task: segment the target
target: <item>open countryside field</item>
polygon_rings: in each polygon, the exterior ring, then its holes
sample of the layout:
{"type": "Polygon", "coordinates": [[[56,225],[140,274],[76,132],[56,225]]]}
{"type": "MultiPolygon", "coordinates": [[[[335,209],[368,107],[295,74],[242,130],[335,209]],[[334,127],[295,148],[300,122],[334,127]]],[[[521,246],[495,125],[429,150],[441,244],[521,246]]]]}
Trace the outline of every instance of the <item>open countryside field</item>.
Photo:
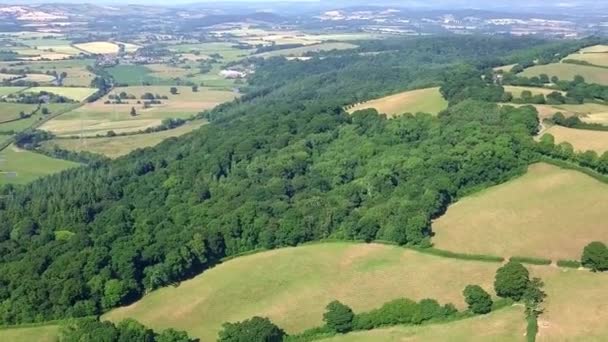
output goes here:
{"type": "MultiPolygon", "coordinates": [[[[90,42],[86,43],[74,44],[74,48],[75,47],[88,53],[95,54],[115,54],[119,52],[119,45],[116,43],[101,41],[97,41],[95,42],[90,42]]],[[[125,51],[133,51],[137,50],[137,46],[132,44],[125,44],[125,51]]]]}
{"type": "Polygon", "coordinates": [[[570,59],[582,61],[587,62],[594,65],[603,66],[608,66],[608,53],[576,53],[568,56],[564,59],[570,59]]]}
{"type": "Polygon", "coordinates": [[[69,86],[88,87],[94,77],[92,73],[88,71],[86,67],[93,64],[95,61],[88,59],[75,59],[71,60],[51,61],[35,61],[13,62],[0,62],[0,68],[15,69],[34,70],[40,72],[45,72],[54,71],[60,74],[60,73],[64,72],[68,75],[63,81],[63,86],[69,86]]]}
{"type": "Polygon", "coordinates": [[[60,327],[59,325],[47,325],[45,326],[24,327],[12,328],[6,328],[0,329],[0,341],[7,342],[29,342],[33,341],[38,342],[56,342],[60,327]]]}
{"type": "Polygon", "coordinates": [[[541,94],[546,96],[547,95],[556,91],[562,93],[564,92],[562,92],[557,90],[545,88],[533,87],[511,86],[504,86],[504,88],[506,92],[510,92],[515,98],[520,98],[523,91],[530,91],[533,95],[537,95],[541,94]]]}
{"type": "Polygon", "coordinates": [[[44,142],[45,148],[51,148],[54,146],[73,151],[84,151],[101,154],[111,158],[116,158],[126,154],[138,148],[150,147],[158,144],[168,138],[180,136],[200,127],[204,124],[204,121],[198,121],[189,122],[177,128],[159,132],[127,136],[123,136],[100,138],[76,139],[57,139],[44,142]]]}
{"type": "Polygon", "coordinates": [[[94,88],[82,87],[33,87],[26,90],[29,92],[41,92],[43,91],[66,97],[76,101],[82,101],[86,100],[90,96],[92,95],[98,90],[94,88]]]}
{"type": "Polygon", "coordinates": [[[385,113],[390,117],[406,113],[413,113],[422,112],[436,114],[447,107],[447,102],[440,93],[438,88],[427,88],[425,89],[413,90],[358,104],[348,110],[351,113],[363,109],[374,108],[380,113],[385,113]]]}
{"type": "Polygon", "coordinates": [[[201,58],[207,57],[212,54],[218,54],[222,57],[224,62],[232,62],[246,57],[250,54],[251,50],[242,49],[235,47],[235,44],[224,42],[212,42],[210,43],[186,44],[181,44],[168,46],[168,49],[175,52],[183,54],[189,54],[194,53],[201,58]]]}
{"type": "Polygon", "coordinates": [[[3,96],[11,94],[16,93],[26,88],[22,87],[0,87],[0,96],[3,96]]]}
{"type": "Polygon", "coordinates": [[[314,53],[324,51],[354,49],[358,46],[350,43],[339,42],[337,43],[323,43],[294,48],[278,50],[274,51],[266,52],[254,55],[256,57],[268,58],[272,57],[283,56],[295,56],[297,57],[302,56],[308,53],[314,53]]]}
{"type": "Polygon", "coordinates": [[[596,152],[600,155],[608,150],[608,131],[597,131],[582,129],[569,128],[557,125],[554,125],[543,132],[554,136],[556,144],[563,142],[567,142],[573,145],[575,151],[584,151],[591,150],[596,152]]]}
{"type": "Polygon", "coordinates": [[[19,149],[11,145],[0,152],[0,157],[4,160],[0,165],[0,170],[3,172],[17,173],[15,176],[7,175],[0,175],[0,184],[23,184],[28,183],[40,177],[62,171],[72,167],[78,166],[79,164],[67,161],[52,158],[36,153],[19,149]]]}
{"type": "Polygon", "coordinates": [[[608,282],[608,274],[602,273],[594,273],[570,269],[556,269],[552,267],[534,267],[532,271],[533,275],[541,277],[545,283],[545,291],[548,295],[544,304],[545,312],[539,317],[539,332],[536,341],[543,342],[555,341],[559,342],[568,341],[608,341],[608,326],[606,322],[608,318],[608,292],[605,287],[608,282]]]}
{"type": "Polygon", "coordinates": [[[422,342],[433,341],[442,342],[446,341],[455,342],[471,342],[475,341],[484,342],[488,341],[497,342],[525,341],[526,326],[522,307],[508,307],[492,313],[485,315],[448,323],[417,326],[395,327],[346,334],[323,340],[325,342],[392,342],[417,341],[422,342]]]}
{"type": "Polygon", "coordinates": [[[45,123],[41,128],[61,136],[73,136],[80,135],[81,131],[86,136],[105,135],[109,130],[116,133],[135,132],[159,126],[164,118],[188,118],[200,112],[214,107],[222,103],[233,100],[237,96],[234,92],[214,90],[206,88],[200,88],[198,92],[193,92],[191,87],[177,87],[179,94],[171,95],[169,86],[144,86],[142,87],[129,87],[115,88],[110,95],[116,95],[122,92],[135,96],[138,100],[125,100],[123,104],[104,104],[109,95],[93,103],[89,103],[75,110],[55,118],[45,123]],[[160,100],[163,104],[153,105],[149,108],[143,108],[143,104],[137,104],[143,94],[147,92],[168,97],[168,100],[160,100]],[[136,108],[137,116],[130,116],[131,108],[136,108]]]}
{"type": "Polygon", "coordinates": [[[585,54],[592,53],[603,53],[608,52],[608,45],[595,45],[580,50],[580,52],[585,54]]]}
{"type": "Polygon", "coordinates": [[[608,241],[608,229],[604,223],[608,218],[608,185],[576,171],[562,169],[548,164],[540,163],[529,166],[528,172],[521,177],[500,185],[492,187],[463,199],[448,208],[447,213],[433,223],[434,236],[432,241],[437,248],[466,253],[495,255],[507,257],[516,256],[530,256],[556,259],[579,259],[585,245],[594,240],[608,241]]]}
{"type": "MultiPolygon", "coordinates": [[[[22,119],[16,120],[15,119],[19,118],[19,114],[22,110],[26,114],[30,114],[34,112],[38,105],[6,103],[0,103],[0,127],[0,132],[20,132],[30,127],[43,118],[44,116],[41,111],[37,111],[34,115],[22,119]]],[[[55,114],[59,112],[68,110],[74,107],[74,104],[47,104],[40,107],[49,109],[49,114],[55,114]]]]}
{"type": "Polygon", "coordinates": [[[591,66],[563,63],[553,63],[551,64],[534,66],[523,71],[520,75],[528,77],[537,76],[544,73],[550,76],[556,76],[560,79],[565,80],[573,80],[576,75],[580,75],[584,77],[587,82],[600,84],[604,85],[608,85],[608,68],[603,68],[591,66]]]}
{"type": "Polygon", "coordinates": [[[495,271],[500,264],[450,259],[419,253],[398,247],[375,244],[327,243],[269,251],[231,260],[175,287],[168,287],[152,292],[135,304],[112,311],[103,317],[116,322],[130,316],[155,329],[170,327],[187,330],[192,336],[199,337],[203,341],[215,340],[222,324],[227,321],[239,321],[255,315],[266,316],[290,333],[298,332],[321,324],[325,305],[336,298],[358,311],[367,310],[379,307],[385,302],[402,297],[418,300],[425,298],[434,298],[443,303],[451,302],[461,309],[465,306],[461,292],[467,284],[476,283],[491,291],[495,271]]]}

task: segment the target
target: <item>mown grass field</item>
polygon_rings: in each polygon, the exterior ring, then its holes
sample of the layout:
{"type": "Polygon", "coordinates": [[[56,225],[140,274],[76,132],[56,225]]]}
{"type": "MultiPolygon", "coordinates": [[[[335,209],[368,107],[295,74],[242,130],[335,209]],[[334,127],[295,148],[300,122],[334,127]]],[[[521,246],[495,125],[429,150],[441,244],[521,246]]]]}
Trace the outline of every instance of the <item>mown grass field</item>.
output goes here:
{"type": "Polygon", "coordinates": [[[608,68],[603,68],[591,66],[563,63],[553,63],[551,64],[534,66],[523,71],[520,75],[528,77],[537,76],[544,73],[551,77],[552,76],[556,76],[560,79],[565,80],[573,80],[576,75],[582,75],[588,83],[596,83],[604,85],[608,85],[608,68]]]}
{"type": "MultiPolygon", "coordinates": [[[[27,118],[16,120],[19,116],[19,113],[22,111],[27,114],[31,113],[36,109],[37,105],[8,103],[0,103],[0,132],[7,132],[12,131],[19,132],[28,128],[44,117],[40,110],[33,115],[27,118]],[[15,120],[15,121],[6,122],[10,120],[15,120]]],[[[50,115],[69,109],[73,107],[73,104],[46,104],[40,108],[48,108],[50,115]]]]}
{"type": "Polygon", "coordinates": [[[504,88],[506,92],[510,92],[514,97],[515,98],[520,98],[523,91],[530,91],[533,95],[537,95],[541,94],[546,96],[547,95],[551,93],[557,91],[553,89],[543,88],[533,87],[511,86],[504,86],[504,88]]]}
{"type": "Polygon", "coordinates": [[[340,42],[336,43],[323,43],[311,45],[295,48],[278,50],[269,52],[266,52],[254,55],[256,57],[268,58],[272,57],[283,56],[302,56],[308,53],[314,53],[324,51],[354,49],[358,46],[350,43],[340,42]]]}
{"type": "Polygon", "coordinates": [[[29,92],[40,92],[45,91],[51,93],[69,98],[76,101],[83,101],[98,90],[94,88],[82,87],[33,87],[26,90],[29,92]]]}
{"type": "Polygon", "coordinates": [[[595,45],[580,50],[580,52],[585,54],[590,53],[599,53],[608,52],[608,45],[595,45]]]}
{"type": "Polygon", "coordinates": [[[56,342],[60,329],[60,325],[49,325],[45,326],[28,327],[10,328],[4,328],[0,329],[0,341],[7,342],[56,342]]]}
{"type": "Polygon", "coordinates": [[[222,91],[205,88],[199,88],[199,92],[193,92],[191,87],[178,87],[178,94],[172,96],[169,86],[150,86],[136,87],[116,87],[110,95],[115,95],[124,92],[135,96],[138,100],[128,100],[123,104],[104,104],[109,95],[93,103],[87,104],[75,110],[59,116],[45,123],[40,128],[61,136],[78,136],[81,132],[86,136],[105,135],[109,130],[116,133],[135,132],[151,127],[158,127],[165,118],[188,118],[204,110],[212,108],[224,102],[232,100],[238,95],[230,91],[222,91]],[[160,100],[163,104],[153,105],[149,108],[143,108],[143,104],[137,104],[140,96],[147,92],[164,96],[168,96],[168,100],[160,100]],[[136,108],[137,116],[130,116],[131,108],[136,108]]]}
{"type": "Polygon", "coordinates": [[[66,72],[68,76],[63,80],[63,85],[68,86],[89,87],[94,75],[85,68],[89,65],[93,65],[94,61],[90,59],[75,59],[71,60],[49,61],[36,61],[14,62],[0,62],[0,68],[15,69],[26,69],[45,72],[50,71],[56,71],[57,73],[66,72]]]}
{"type": "Polygon", "coordinates": [[[545,290],[547,297],[544,304],[545,312],[539,317],[539,333],[536,340],[542,342],[559,341],[608,341],[608,293],[605,288],[608,281],[608,274],[566,269],[559,270],[552,267],[535,267],[532,273],[542,278],[545,283],[545,290]]]}
{"type": "Polygon", "coordinates": [[[567,142],[571,144],[576,151],[585,151],[590,150],[595,151],[600,155],[608,150],[608,131],[597,131],[582,129],[577,129],[554,125],[543,132],[553,135],[555,139],[555,143],[567,142]]]}
{"type": "Polygon", "coordinates": [[[152,292],[135,304],[114,310],[102,317],[116,322],[130,316],[156,329],[171,327],[185,330],[204,341],[214,341],[223,322],[244,320],[254,315],[266,316],[290,333],[298,332],[321,324],[325,305],[335,299],[342,301],[357,311],[368,310],[379,307],[385,302],[402,297],[415,299],[434,298],[443,303],[452,302],[460,308],[464,307],[462,291],[467,284],[476,283],[491,291],[494,274],[500,264],[450,259],[420,253],[392,246],[374,244],[326,243],[293,248],[280,249],[234,259],[218,266],[176,287],[168,287],[152,292]]]}
{"type": "Polygon", "coordinates": [[[161,84],[167,84],[171,83],[153,75],[153,71],[142,65],[118,65],[106,69],[112,76],[117,84],[124,85],[135,85],[140,86],[144,84],[150,84],[154,85],[161,84]]]}
{"type": "Polygon", "coordinates": [[[218,54],[222,56],[223,62],[232,62],[247,57],[251,51],[237,48],[232,43],[218,42],[212,42],[210,43],[188,44],[181,44],[168,46],[168,49],[175,52],[183,54],[190,53],[195,53],[199,54],[200,58],[214,54],[218,54]]]}
{"type": "Polygon", "coordinates": [[[3,96],[11,94],[16,93],[26,88],[22,87],[0,87],[0,96],[3,96]]]}
{"type": "MultiPolygon", "coordinates": [[[[95,54],[115,54],[119,52],[119,47],[118,43],[99,41],[95,42],[90,42],[86,43],[74,44],[74,48],[75,47],[88,53],[95,54]]],[[[124,43],[120,43],[125,45],[125,51],[130,52],[136,51],[140,47],[134,44],[124,43]]]]}
{"type": "Polygon", "coordinates": [[[564,59],[570,59],[582,61],[587,62],[594,65],[603,66],[608,66],[608,52],[602,53],[577,53],[569,55],[564,59]]]}
{"type": "Polygon", "coordinates": [[[16,177],[11,177],[4,175],[0,175],[0,184],[23,184],[28,183],[40,177],[62,171],[69,168],[78,166],[79,164],[67,161],[52,158],[36,153],[19,149],[11,145],[0,152],[0,156],[4,161],[0,163],[0,170],[3,172],[16,172],[16,177]]]}
{"type": "Polygon", "coordinates": [[[372,108],[376,109],[379,113],[385,113],[390,117],[406,113],[413,113],[422,112],[436,114],[447,107],[448,103],[441,95],[438,88],[428,88],[409,91],[358,104],[351,108],[348,112],[352,113],[358,110],[372,108]]]}
{"type": "Polygon", "coordinates": [[[174,129],[153,133],[102,138],[86,138],[81,141],[80,139],[57,139],[44,142],[45,148],[52,148],[54,145],[64,149],[75,151],[86,151],[101,154],[111,158],[116,158],[126,154],[138,148],[150,147],[158,144],[167,138],[180,136],[200,127],[205,123],[202,121],[193,121],[174,129]]]}
{"type": "Polygon", "coordinates": [[[562,169],[543,163],[531,165],[526,175],[500,185],[495,186],[462,199],[448,208],[447,213],[433,223],[434,236],[432,241],[437,248],[466,253],[496,255],[505,257],[518,256],[530,256],[556,259],[579,259],[585,245],[594,240],[608,241],[608,230],[604,224],[608,218],[608,185],[576,171],[562,169]]]}
{"type": "Polygon", "coordinates": [[[448,323],[417,326],[400,326],[346,334],[323,340],[325,342],[391,342],[416,341],[425,342],[430,341],[471,342],[475,341],[484,342],[488,341],[497,342],[525,341],[526,327],[522,307],[509,307],[490,314],[448,323]]]}

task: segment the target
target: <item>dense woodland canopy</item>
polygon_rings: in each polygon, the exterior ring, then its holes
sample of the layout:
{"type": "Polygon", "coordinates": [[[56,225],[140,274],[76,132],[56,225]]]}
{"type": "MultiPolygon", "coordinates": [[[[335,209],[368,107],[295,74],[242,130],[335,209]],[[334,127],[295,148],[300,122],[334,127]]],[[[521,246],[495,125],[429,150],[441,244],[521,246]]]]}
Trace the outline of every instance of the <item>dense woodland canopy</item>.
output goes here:
{"type": "MultiPolygon", "coordinates": [[[[399,90],[443,83],[457,64],[467,63],[481,75],[485,68],[524,55],[529,46],[540,52],[544,43],[531,39],[452,37],[411,39],[372,43],[382,53],[331,55],[304,62],[275,59],[260,61],[243,98],[205,114],[214,122],[193,133],[112,161],[100,161],[34,182],[23,188],[4,187],[0,207],[0,323],[28,322],[96,314],[137,299],[147,291],[183,280],[218,262],[222,257],[256,249],[291,245],[329,237],[346,239],[389,240],[400,244],[429,245],[430,220],[444,212],[449,203],[466,194],[519,175],[536,156],[532,138],[539,125],[534,107],[504,107],[464,98],[436,117],[425,114],[406,115],[390,120],[370,109],[348,115],[342,106],[399,90]]],[[[563,49],[569,51],[573,43],[563,43],[563,49]]]]}

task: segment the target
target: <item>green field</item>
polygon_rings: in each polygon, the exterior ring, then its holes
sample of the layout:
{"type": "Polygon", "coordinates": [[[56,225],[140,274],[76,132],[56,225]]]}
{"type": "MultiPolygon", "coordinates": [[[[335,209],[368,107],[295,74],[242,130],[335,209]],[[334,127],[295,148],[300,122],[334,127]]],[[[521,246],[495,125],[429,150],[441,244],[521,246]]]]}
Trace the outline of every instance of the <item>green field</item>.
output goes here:
{"type": "Polygon", "coordinates": [[[418,300],[425,298],[434,298],[444,303],[451,302],[461,308],[465,306],[461,292],[466,285],[471,283],[480,284],[490,292],[495,271],[499,264],[450,259],[420,253],[392,246],[373,244],[329,243],[275,250],[231,260],[175,287],[168,287],[152,292],[135,304],[112,311],[103,317],[116,322],[130,316],[155,329],[171,327],[185,330],[204,341],[214,341],[223,322],[238,321],[257,315],[266,316],[290,333],[297,332],[322,324],[322,315],[326,304],[335,299],[342,301],[357,311],[368,310],[379,307],[385,302],[402,297],[418,300]]]}
{"type": "Polygon", "coordinates": [[[570,59],[582,61],[595,65],[601,66],[608,67],[608,53],[576,53],[568,56],[564,59],[570,59]]]}
{"type": "Polygon", "coordinates": [[[26,88],[22,87],[0,87],[0,96],[3,96],[18,92],[26,88]]]}
{"type": "Polygon", "coordinates": [[[95,93],[98,90],[94,88],[80,87],[33,87],[26,90],[29,92],[40,92],[45,91],[51,93],[69,98],[76,101],[83,101],[87,98],[95,93]]]}
{"type": "Polygon", "coordinates": [[[373,108],[379,112],[387,114],[390,117],[406,113],[413,113],[422,112],[436,114],[442,110],[447,108],[448,103],[441,95],[438,88],[428,88],[409,91],[358,104],[348,110],[352,113],[358,110],[373,108]]]}
{"type": "Polygon", "coordinates": [[[231,101],[238,95],[233,92],[216,90],[207,88],[200,88],[197,92],[193,92],[191,87],[176,87],[179,94],[171,95],[169,86],[117,87],[107,96],[93,103],[89,103],[75,110],[59,116],[45,123],[41,128],[62,136],[78,136],[82,133],[87,136],[105,135],[109,130],[116,133],[135,132],[161,125],[163,119],[170,118],[188,118],[204,110],[212,108],[224,102],[231,101]],[[161,104],[153,105],[149,108],[144,108],[142,103],[137,104],[140,96],[147,92],[168,97],[168,100],[161,100],[161,104]],[[118,94],[123,91],[135,96],[138,100],[128,100],[122,104],[104,104],[110,95],[118,94]],[[137,116],[130,116],[131,108],[136,108],[137,116]]]}
{"type": "Polygon", "coordinates": [[[472,341],[487,342],[485,341],[500,342],[523,341],[526,328],[522,307],[509,307],[490,314],[449,323],[417,326],[395,327],[352,333],[322,340],[326,342],[391,342],[418,341],[422,342],[433,341],[467,342],[472,341]]]}
{"type": "Polygon", "coordinates": [[[524,176],[464,198],[448,208],[446,214],[434,222],[433,229],[435,235],[432,240],[436,247],[457,252],[496,255],[505,257],[518,256],[533,256],[554,259],[579,259],[584,246],[595,240],[608,241],[608,230],[604,224],[608,218],[608,185],[581,173],[541,163],[532,165],[524,176]]]}
{"type": "Polygon", "coordinates": [[[583,76],[587,82],[600,84],[604,85],[608,85],[608,68],[603,68],[591,66],[563,63],[555,63],[551,64],[534,66],[523,71],[520,75],[528,77],[537,76],[544,73],[551,77],[552,76],[556,76],[560,79],[565,80],[572,80],[577,75],[583,76]]]}
{"type": "Polygon", "coordinates": [[[573,147],[575,151],[583,151],[591,150],[596,152],[600,155],[607,151],[608,151],[608,131],[597,131],[593,130],[569,128],[557,125],[555,125],[542,132],[547,134],[551,134],[555,139],[556,144],[564,142],[570,143],[573,147]]]}
{"type": "Polygon", "coordinates": [[[57,139],[50,141],[44,142],[45,147],[50,148],[57,146],[63,149],[75,151],[86,151],[101,154],[111,158],[115,158],[126,154],[138,148],[142,148],[156,145],[167,138],[180,136],[200,127],[205,122],[201,121],[193,121],[174,129],[153,133],[133,135],[131,136],[122,136],[107,138],[86,138],[82,140],[78,139],[57,139]]]}
{"type": "Polygon", "coordinates": [[[256,57],[260,57],[267,58],[281,56],[290,56],[299,57],[309,53],[314,53],[324,51],[354,49],[358,46],[350,43],[320,43],[296,48],[286,49],[266,52],[254,55],[256,57]]]}
{"type": "Polygon", "coordinates": [[[57,73],[66,72],[67,76],[63,83],[64,86],[68,86],[89,87],[94,75],[85,68],[88,66],[94,64],[94,60],[88,59],[73,59],[71,60],[49,61],[34,61],[12,62],[0,62],[0,68],[15,69],[25,69],[34,70],[39,72],[56,71],[57,73]]]}
{"type": "Polygon", "coordinates": [[[30,104],[8,103],[4,103],[0,102],[0,126],[1,128],[1,123],[7,121],[17,119],[20,117],[19,112],[30,113],[36,109],[37,105],[30,104]]]}
{"type": "Polygon", "coordinates": [[[72,167],[78,166],[79,164],[67,161],[52,158],[36,153],[19,149],[11,145],[0,152],[0,158],[4,159],[0,164],[0,169],[3,172],[17,173],[13,176],[5,174],[0,177],[0,184],[23,184],[28,183],[40,177],[62,171],[72,167]]]}
{"type": "Polygon", "coordinates": [[[564,93],[562,92],[557,90],[545,88],[533,87],[511,86],[504,86],[504,90],[511,93],[512,94],[514,98],[520,98],[523,91],[530,91],[533,95],[537,95],[541,94],[546,96],[547,95],[553,92],[557,92],[564,93]]]}
{"type": "MultiPolygon", "coordinates": [[[[0,103],[0,132],[4,132],[13,131],[18,132],[28,128],[45,116],[39,111],[30,117],[14,121],[6,122],[7,121],[19,118],[19,113],[22,111],[27,114],[32,113],[38,105],[9,103],[0,103]]],[[[47,104],[42,106],[42,108],[47,108],[51,115],[68,109],[73,107],[73,104],[47,104]]]]}
{"type": "Polygon", "coordinates": [[[139,65],[118,65],[113,67],[107,68],[107,70],[112,76],[117,84],[126,85],[136,85],[140,86],[144,84],[149,84],[153,85],[162,84],[169,84],[171,83],[158,77],[154,77],[151,70],[145,66],[139,65]]]}
{"type": "Polygon", "coordinates": [[[57,325],[48,325],[46,326],[23,327],[13,328],[0,328],[0,341],[5,342],[56,342],[60,327],[57,325]]]}
{"type": "Polygon", "coordinates": [[[222,56],[222,61],[227,63],[241,59],[250,54],[250,50],[241,49],[234,47],[236,44],[220,42],[214,42],[210,43],[190,44],[184,44],[172,45],[168,47],[171,51],[183,54],[190,53],[197,53],[202,58],[214,54],[218,54],[222,56]]]}

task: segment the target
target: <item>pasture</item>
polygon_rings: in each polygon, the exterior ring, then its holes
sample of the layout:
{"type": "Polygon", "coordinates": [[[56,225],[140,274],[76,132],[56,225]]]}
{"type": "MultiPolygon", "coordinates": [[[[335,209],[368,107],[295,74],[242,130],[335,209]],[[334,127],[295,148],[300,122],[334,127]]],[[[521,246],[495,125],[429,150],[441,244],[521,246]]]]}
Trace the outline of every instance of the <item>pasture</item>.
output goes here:
{"type": "Polygon", "coordinates": [[[601,66],[608,67],[608,53],[576,53],[568,56],[564,59],[570,59],[582,61],[595,65],[601,66]]]}
{"type": "Polygon", "coordinates": [[[550,64],[533,66],[525,70],[518,75],[529,77],[538,76],[541,74],[546,74],[550,76],[556,76],[562,80],[573,80],[576,75],[580,75],[584,77],[587,82],[600,84],[604,85],[608,85],[608,68],[603,68],[591,66],[565,63],[554,63],[550,64]]]}
{"type": "Polygon", "coordinates": [[[215,340],[222,324],[227,321],[239,321],[255,315],[266,316],[290,333],[299,332],[321,324],[325,305],[336,298],[358,311],[367,310],[379,307],[385,302],[402,297],[418,300],[425,298],[434,298],[443,303],[451,302],[461,309],[465,306],[461,291],[467,284],[476,283],[491,291],[495,271],[500,264],[450,259],[420,253],[398,247],[375,244],[357,244],[344,242],[319,244],[275,250],[237,258],[217,266],[190,280],[185,281],[178,286],[162,288],[147,295],[141,300],[129,306],[113,310],[102,318],[114,321],[132,317],[155,329],[171,327],[185,330],[204,341],[215,340]]]}
{"type": "MultiPolygon", "coordinates": [[[[41,111],[34,112],[38,105],[9,103],[0,103],[0,132],[20,132],[30,127],[43,118],[41,111]],[[20,112],[27,114],[35,113],[32,116],[17,120],[20,116],[20,112]]],[[[74,105],[66,104],[47,104],[40,107],[49,109],[49,114],[55,114],[61,111],[70,109],[74,105]]]]}
{"type": "Polygon", "coordinates": [[[515,98],[521,98],[521,95],[523,91],[530,91],[533,95],[537,95],[541,94],[545,96],[549,94],[558,91],[556,92],[564,93],[562,92],[557,90],[545,88],[534,87],[512,86],[504,86],[505,93],[506,92],[510,92],[513,96],[515,98]]]}
{"type": "Polygon", "coordinates": [[[325,342],[391,342],[416,341],[425,342],[430,341],[471,342],[475,341],[484,342],[488,341],[497,342],[523,341],[526,328],[522,307],[509,307],[489,314],[448,323],[417,326],[400,326],[346,334],[323,340],[325,342]]]}
{"type": "Polygon", "coordinates": [[[94,75],[85,68],[89,65],[93,65],[94,61],[87,59],[75,59],[73,60],[47,61],[34,61],[12,62],[0,62],[0,68],[15,69],[34,70],[40,72],[56,71],[58,73],[66,72],[67,76],[63,81],[63,85],[68,86],[89,87],[94,75]]]}
{"type": "Polygon", "coordinates": [[[32,341],[39,342],[56,342],[60,327],[59,325],[43,325],[41,326],[6,328],[0,328],[0,341],[7,342],[28,342],[32,341]]]}
{"type": "Polygon", "coordinates": [[[26,88],[24,87],[0,87],[0,96],[3,96],[11,94],[16,93],[26,88]]]}
{"type": "Polygon", "coordinates": [[[231,101],[237,96],[234,92],[214,90],[206,88],[200,88],[198,92],[193,92],[190,87],[176,87],[179,94],[171,95],[169,86],[145,86],[141,87],[125,87],[115,88],[111,94],[93,103],[89,103],[75,110],[59,116],[45,123],[41,128],[60,136],[78,136],[82,133],[87,136],[105,135],[109,130],[117,133],[136,132],[161,125],[163,119],[172,118],[188,118],[200,112],[214,107],[224,102],[231,101]],[[162,96],[167,96],[168,100],[160,100],[161,103],[145,108],[143,104],[137,104],[143,94],[147,92],[162,96]],[[123,92],[136,96],[137,100],[124,100],[122,104],[104,104],[110,95],[116,95],[123,92]],[[131,108],[136,108],[137,115],[131,116],[131,108]]]}
{"type": "Polygon", "coordinates": [[[448,208],[447,212],[433,223],[434,236],[431,240],[437,248],[464,253],[497,255],[505,257],[524,256],[558,259],[578,259],[585,245],[594,240],[608,241],[608,230],[604,224],[608,218],[608,185],[594,179],[580,172],[562,169],[548,164],[541,163],[530,166],[525,175],[500,185],[492,187],[462,199],[448,208]]]}
{"type": "Polygon", "coordinates": [[[597,53],[608,53],[608,45],[595,45],[580,50],[580,52],[584,54],[597,53]]]}
{"type": "Polygon", "coordinates": [[[322,52],[322,51],[343,50],[354,49],[358,46],[350,43],[340,42],[335,43],[324,43],[309,45],[301,47],[266,52],[254,55],[254,57],[258,57],[267,58],[281,56],[290,57],[298,57],[306,55],[306,54],[322,52]]]}
{"type": "Polygon", "coordinates": [[[360,110],[372,108],[376,109],[379,113],[384,113],[391,117],[406,113],[412,113],[423,112],[432,114],[436,114],[442,110],[447,108],[448,103],[442,96],[438,88],[428,88],[409,91],[358,104],[348,110],[351,113],[360,110]]]}
{"type": "Polygon", "coordinates": [[[94,54],[117,54],[119,51],[119,47],[116,43],[101,41],[94,41],[96,42],[91,42],[76,44],[73,45],[74,47],[87,53],[94,54]]]}
{"type": "Polygon", "coordinates": [[[0,157],[4,161],[0,163],[0,170],[3,172],[9,172],[10,174],[4,174],[0,175],[0,184],[26,184],[40,177],[59,172],[70,168],[79,166],[79,164],[67,161],[52,158],[36,153],[20,149],[12,145],[0,151],[0,157]],[[16,173],[16,175],[11,174],[16,173]]]}
{"type": "Polygon", "coordinates": [[[167,84],[171,83],[153,75],[153,71],[146,66],[140,65],[118,65],[106,69],[112,76],[117,84],[124,85],[140,85],[149,84],[154,85],[163,84],[167,84]]]}
{"type": "Polygon", "coordinates": [[[71,139],[57,139],[49,141],[43,143],[47,149],[57,146],[63,149],[74,151],[84,151],[101,154],[111,158],[116,158],[125,155],[138,148],[154,146],[168,138],[180,136],[190,132],[202,126],[204,121],[192,121],[174,129],[152,133],[123,136],[99,138],[71,139]]]}
{"type": "Polygon", "coordinates": [[[250,50],[242,49],[235,47],[235,44],[223,42],[212,42],[208,43],[186,44],[180,44],[168,46],[168,49],[177,53],[184,54],[194,54],[200,58],[208,57],[213,54],[219,54],[222,58],[223,62],[232,62],[246,57],[250,54],[250,50]]]}
{"type": "Polygon", "coordinates": [[[41,92],[43,91],[66,97],[79,102],[86,100],[90,96],[97,92],[97,89],[93,88],[83,87],[33,87],[26,90],[29,92],[41,92]]]}
{"type": "Polygon", "coordinates": [[[556,144],[563,142],[567,142],[571,144],[575,151],[584,151],[591,150],[596,152],[600,155],[608,150],[608,131],[597,131],[582,129],[569,128],[557,125],[554,125],[543,132],[554,136],[556,144]]]}

